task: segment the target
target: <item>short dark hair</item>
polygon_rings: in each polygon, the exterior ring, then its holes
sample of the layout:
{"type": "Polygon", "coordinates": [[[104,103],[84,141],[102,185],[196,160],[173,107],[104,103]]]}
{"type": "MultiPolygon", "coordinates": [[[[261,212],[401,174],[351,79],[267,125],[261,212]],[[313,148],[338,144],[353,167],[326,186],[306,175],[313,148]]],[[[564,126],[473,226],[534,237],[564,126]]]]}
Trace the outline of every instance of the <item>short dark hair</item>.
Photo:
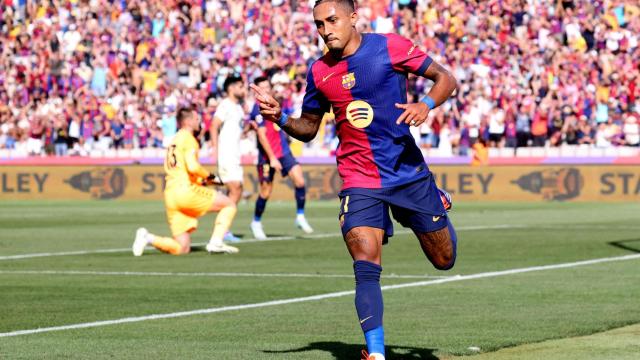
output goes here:
{"type": "Polygon", "coordinates": [[[243,82],[243,80],[240,76],[234,75],[229,75],[225,80],[223,85],[223,89],[226,93],[228,90],[229,86],[230,86],[235,83],[242,82],[243,82]]]}
{"type": "Polygon", "coordinates": [[[258,85],[263,82],[266,81],[270,81],[268,77],[264,76],[260,76],[256,78],[255,78],[253,83],[256,85],[258,85]]]}
{"type": "Polygon", "coordinates": [[[330,2],[334,2],[340,5],[345,7],[352,12],[356,11],[355,10],[355,5],[354,0],[316,0],[315,5],[314,3],[314,8],[323,3],[330,2]]]}
{"type": "Polygon", "coordinates": [[[193,106],[189,105],[187,106],[183,106],[179,108],[177,112],[176,119],[179,128],[180,126],[181,128],[183,122],[188,116],[192,114],[194,110],[193,106]]]}

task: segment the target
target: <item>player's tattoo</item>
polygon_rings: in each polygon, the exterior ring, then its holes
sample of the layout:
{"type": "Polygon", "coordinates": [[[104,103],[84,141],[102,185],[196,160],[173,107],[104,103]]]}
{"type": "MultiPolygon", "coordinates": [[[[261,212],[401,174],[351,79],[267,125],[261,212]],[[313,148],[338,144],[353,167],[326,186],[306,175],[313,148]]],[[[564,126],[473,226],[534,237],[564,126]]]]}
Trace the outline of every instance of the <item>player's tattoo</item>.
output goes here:
{"type": "Polygon", "coordinates": [[[354,228],[348,232],[345,237],[345,241],[350,249],[353,246],[366,246],[367,242],[367,234],[365,230],[357,228],[354,228]]]}
{"type": "Polygon", "coordinates": [[[439,269],[447,268],[450,265],[454,255],[453,252],[453,242],[447,226],[442,229],[431,232],[417,234],[422,250],[435,267],[439,269]]]}
{"type": "Polygon", "coordinates": [[[322,118],[320,115],[311,114],[307,113],[303,113],[299,118],[290,118],[286,124],[281,128],[289,135],[303,142],[308,142],[314,139],[318,131],[322,118]]]}

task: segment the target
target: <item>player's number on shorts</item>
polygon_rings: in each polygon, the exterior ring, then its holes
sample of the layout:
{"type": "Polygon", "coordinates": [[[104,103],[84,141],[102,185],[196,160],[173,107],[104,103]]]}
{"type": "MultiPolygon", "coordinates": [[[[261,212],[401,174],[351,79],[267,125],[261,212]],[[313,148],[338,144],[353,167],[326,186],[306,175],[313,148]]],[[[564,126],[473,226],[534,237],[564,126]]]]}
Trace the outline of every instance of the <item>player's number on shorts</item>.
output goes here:
{"type": "Polygon", "coordinates": [[[348,211],[349,196],[347,195],[344,200],[343,207],[343,213],[347,213],[348,211]]]}
{"type": "Polygon", "coordinates": [[[177,162],[177,158],[175,153],[176,145],[171,145],[168,149],[167,154],[167,158],[166,160],[169,167],[169,168],[173,168],[176,166],[177,162]]]}

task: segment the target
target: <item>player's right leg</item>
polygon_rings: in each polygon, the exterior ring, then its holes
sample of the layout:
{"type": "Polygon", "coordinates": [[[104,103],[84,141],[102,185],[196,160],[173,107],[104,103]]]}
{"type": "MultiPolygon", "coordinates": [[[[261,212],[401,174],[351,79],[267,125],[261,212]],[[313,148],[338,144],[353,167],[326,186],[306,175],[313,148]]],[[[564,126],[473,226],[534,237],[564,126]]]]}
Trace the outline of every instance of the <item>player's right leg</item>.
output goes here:
{"type": "Polygon", "coordinates": [[[269,198],[272,192],[273,186],[273,181],[275,170],[267,163],[263,164],[258,164],[258,178],[260,185],[259,195],[256,200],[254,211],[254,218],[250,225],[254,237],[258,240],[265,240],[267,237],[263,229],[261,219],[266,207],[269,198]]]}
{"type": "Polygon", "coordinates": [[[306,190],[303,172],[301,167],[291,155],[291,158],[295,163],[288,172],[288,175],[291,179],[295,188],[296,210],[296,218],[295,222],[296,226],[308,234],[314,231],[307,221],[305,215],[306,190]]]}
{"type": "Polygon", "coordinates": [[[380,285],[382,245],[392,233],[392,225],[388,212],[388,207],[383,201],[360,194],[351,194],[341,193],[341,209],[339,217],[345,242],[352,259],[356,284],[355,295],[355,305],[361,327],[364,334],[370,358],[384,359],[384,353],[383,303],[380,285]]]}
{"type": "Polygon", "coordinates": [[[150,245],[163,252],[173,255],[189,254],[191,242],[189,231],[178,235],[173,238],[165,237],[153,234],[147,231],[147,229],[141,227],[137,230],[135,239],[132,248],[134,256],[141,256],[143,253],[146,246],[150,245]]]}

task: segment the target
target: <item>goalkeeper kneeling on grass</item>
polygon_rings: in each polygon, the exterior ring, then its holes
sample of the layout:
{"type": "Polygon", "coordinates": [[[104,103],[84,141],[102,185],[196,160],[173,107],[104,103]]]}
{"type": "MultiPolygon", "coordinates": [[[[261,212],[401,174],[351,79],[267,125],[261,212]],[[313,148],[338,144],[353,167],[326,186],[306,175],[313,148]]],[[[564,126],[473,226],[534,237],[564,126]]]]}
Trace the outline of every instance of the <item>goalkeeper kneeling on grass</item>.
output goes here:
{"type": "Polygon", "coordinates": [[[134,256],[141,256],[147,245],[151,245],[161,251],[174,255],[190,253],[191,239],[190,234],[197,228],[198,218],[210,212],[218,212],[210,241],[206,246],[206,250],[210,253],[226,253],[231,254],[239,252],[237,248],[223,243],[223,236],[228,231],[237,211],[235,203],[225,195],[215,190],[205,187],[207,185],[223,185],[219,178],[202,167],[198,160],[199,144],[193,134],[199,131],[200,121],[196,112],[191,107],[183,107],[177,111],[177,122],[180,129],[168,149],[165,157],[164,166],[166,174],[166,186],[164,192],[166,214],[173,238],[159,236],[151,234],[144,228],[138,228],[132,248],[134,256]]]}

